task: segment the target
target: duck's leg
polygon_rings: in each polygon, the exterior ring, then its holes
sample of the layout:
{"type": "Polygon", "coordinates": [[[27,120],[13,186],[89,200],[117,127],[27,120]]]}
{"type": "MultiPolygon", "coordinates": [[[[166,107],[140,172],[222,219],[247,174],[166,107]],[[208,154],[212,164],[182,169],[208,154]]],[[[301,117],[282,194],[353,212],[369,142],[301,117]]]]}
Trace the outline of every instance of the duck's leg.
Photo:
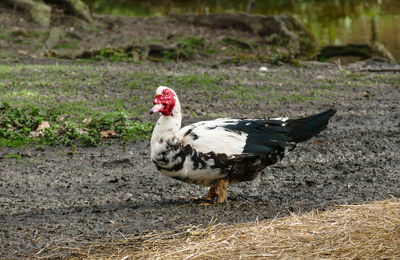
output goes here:
{"type": "Polygon", "coordinates": [[[218,187],[219,185],[218,202],[220,204],[226,202],[227,198],[227,189],[229,181],[228,179],[221,179],[219,182],[218,187]]]}
{"type": "Polygon", "coordinates": [[[209,189],[207,198],[205,199],[208,200],[213,200],[217,195],[218,197],[218,191],[217,193],[218,185],[219,184],[212,184],[209,189]]]}

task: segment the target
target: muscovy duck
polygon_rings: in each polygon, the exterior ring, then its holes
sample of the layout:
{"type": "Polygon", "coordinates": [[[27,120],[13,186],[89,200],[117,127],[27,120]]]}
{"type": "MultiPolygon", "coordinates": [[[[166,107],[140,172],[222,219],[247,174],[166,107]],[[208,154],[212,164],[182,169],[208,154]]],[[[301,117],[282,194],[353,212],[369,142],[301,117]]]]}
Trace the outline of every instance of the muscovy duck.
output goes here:
{"type": "Polygon", "coordinates": [[[240,119],[220,118],[215,120],[198,122],[181,128],[181,122],[182,118],[180,102],[176,94],[171,88],[161,86],[157,88],[150,113],[160,113],[161,115],[154,128],[151,140],[151,159],[161,173],[178,180],[210,187],[206,200],[212,200],[217,197],[218,204],[227,201],[227,184],[254,180],[264,168],[279,161],[300,142],[305,141],[316,135],[326,128],[329,120],[335,113],[335,108],[303,118],[293,120],[286,118],[250,119],[240,119]]]}

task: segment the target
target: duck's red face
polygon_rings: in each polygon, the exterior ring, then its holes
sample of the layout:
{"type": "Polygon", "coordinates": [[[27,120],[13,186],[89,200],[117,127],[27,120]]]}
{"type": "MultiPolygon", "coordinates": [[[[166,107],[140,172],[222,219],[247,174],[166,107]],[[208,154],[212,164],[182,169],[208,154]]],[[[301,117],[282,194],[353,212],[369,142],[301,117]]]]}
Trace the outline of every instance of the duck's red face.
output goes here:
{"type": "Polygon", "coordinates": [[[159,112],[163,115],[166,116],[173,116],[172,112],[175,106],[176,99],[175,98],[175,94],[169,89],[167,88],[163,90],[161,94],[156,94],[153,100],[154,107],[150,110],[150,114],[156,113],[159,112]]]}

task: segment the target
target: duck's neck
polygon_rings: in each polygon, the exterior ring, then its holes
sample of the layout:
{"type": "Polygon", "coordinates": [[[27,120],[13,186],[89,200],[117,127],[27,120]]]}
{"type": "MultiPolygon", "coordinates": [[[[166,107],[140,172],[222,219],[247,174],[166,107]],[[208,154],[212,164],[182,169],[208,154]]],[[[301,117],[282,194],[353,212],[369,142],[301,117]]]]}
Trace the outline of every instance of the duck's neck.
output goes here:
{"type": "Polygon", "coordinates": [[[165,141],[171,138],[181,127],[182,116],[180,108],[179,102],[177,102],[173,110],[172,115],[168,116],[161,115],[155,126],[152,134],[151,143],[152,147],[157,142],[162,142],[163,140],[165,141]]]}

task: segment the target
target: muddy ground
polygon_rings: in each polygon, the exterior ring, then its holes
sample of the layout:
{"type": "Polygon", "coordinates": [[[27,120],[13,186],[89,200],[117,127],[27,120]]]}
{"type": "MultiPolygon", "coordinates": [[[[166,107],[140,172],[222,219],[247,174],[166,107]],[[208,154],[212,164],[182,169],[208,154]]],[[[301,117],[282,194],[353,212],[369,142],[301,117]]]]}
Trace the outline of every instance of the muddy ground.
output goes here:
{"type": "MultiPolygon", "coordinates": [[[[158,173],[150,160],[149,142],[140,141],[128,143],[125,147],[116,142],[93,148],[78,147],[76,152],[67,147],[49,147],[37,150],[32,147],[14,149],[2,147],[0,151],[0,204],[0,221],[1,257],[67,255],[53,248],[62,247],[79,247],[95,241],[119,240],[146,232],[160,232],[188,225],[206,225],[211,222],[233,223],[262,220],[287,215],[291,212],[302,212],[317,209],[323,210],[333,205],[385,199],[400,196],[400,112],[399,105],[400,95],[399,84],[395,83],[387,85],[349,88],[338,86],[339,91],[333,92],[329,99],[290,103],[272,108],[258,104],[256,110],[250,105],[232,104],[229,99],[221,100],[217,110],[229,107],[228,113],[233,116],[250,115],[261,117],[271,115],[282,115],[295,117],[313,113],[333,105],[338,109],[328,128],[317,137],[299,147],[280,163],[267,168],[256,181],[229,186],[228,204],[206,206],[191,202],[190,197],[203,197],[206,193],[206,188],[191,185],[168,178],[158,173]],[[8,158],[5,154],[18,153],[22,158],[8,158]]],[[[287,65],[270,68],[270,73],[294,72],[286,75],[294,80],[301,75],[301,80],[313,84],[313,74],[327,77],[341,72],[334,66],[308,66],[297,68],[287,65]]],[[[249,77],[258,67],[254,65],[233,66],[216,69],[187,64],[183,71],[201,70],[216,73],[229,71],[236,77],[249,77]]],[[[195,102],[195,96],[189,99],[186,92],[186,100],[181,101],[189,111],[190,105],[185,102],[195,102]]],[[[199,117],[190,117],[186,111],[185,124],[199,120],[199,117]]],[[[171,69],[158,65],[161,75],[171,69]]],[[[143,69],[150,64],[142,64],[134,67],[143,69]]],[[[113,64],[121,68],[133,65],[113,64]]],[[[209,104],[204,104],[205,108],[216,110],[209,104]]],[[[151,95],[147,103],[151,106],[151,95]]],[[[372,73],[373,78],[380,73],[372,73]]]]}
{"type": "MultiPolygon", "coordinates": [[[[204,206],[194,202],[190,198],[205,196],[208,189],[170,179],[158,173],[151,161],[148,141],[129,142],[125,147],[116,140],[99,147],[79,147],[75,150],[69,147],[21,148],[0,148],[0,258],[57,256],[68,257],[65,248],[82,247],[94,242],[121,240],[148,232],[161,232],[191,225],[207,225],[211,223],[235,223],[261,220],[317,209],[323,210],[335,205],[400,197],[400,73],[393,72],[353,72],[356,77],[348,77],[345,70],[382,69],[382,64],[376,61],[366,64],[341,68],[335,65],[310,62],[298,67],[288,65],[276,66],[252,62],[235,65],[216,65],[211,63],[160,63],[144,62],[140,64],[102,62],[95,65],[110,76],[103,81],[104,89],[99,95],[115,92],[114,85],[120,71],[148,71],[159,75],[208,73],[214,75],[224,74],[223,86],[228,86],[238,79],[251,80],[259,71],[260,65],[269,67],[264,82],[255,82],[255,87],[267,84],[280,85],[283,92],[308,93],[309,88],[317,85],[316,80],[346,78],[338,81],[335,88],[322,98],[281,102],[277,107],[258,100],[242,102],[238,99],[220,98],[218,92],[208,95],[203,90],[192,92],[187,88],[180,91],[185,118],[184,125],[215,115],[242,117],[288,116],[294,118],[318,112],[334,105],[338,111],[331,121],[329,127],[318,136],[300,146],[281,162],[266,169],[260,177],[252,182],[236,184],[229,187],[228,204],[204,206]],[[369,78],[367,83],[360,83],[360,76],[369,78]],[[389,75],[387,83],[376,78],[383,78],[389,75]],[[202,94],[209,98],[199,98],[202,94]]],[[[4,44],[7,54],[7,62],[37,64],[60,63],[72,63],[68,61],[21,57],[8,45],[4,44]]],[[[142,103],[151,106],[152,93],[146,86],[139,95],[142,103]]],[[[155,121],[158,119],[145,114],[142,119],[155,121]]],[[[382,63],[389,69],[397,65],[382,63]]]]}

